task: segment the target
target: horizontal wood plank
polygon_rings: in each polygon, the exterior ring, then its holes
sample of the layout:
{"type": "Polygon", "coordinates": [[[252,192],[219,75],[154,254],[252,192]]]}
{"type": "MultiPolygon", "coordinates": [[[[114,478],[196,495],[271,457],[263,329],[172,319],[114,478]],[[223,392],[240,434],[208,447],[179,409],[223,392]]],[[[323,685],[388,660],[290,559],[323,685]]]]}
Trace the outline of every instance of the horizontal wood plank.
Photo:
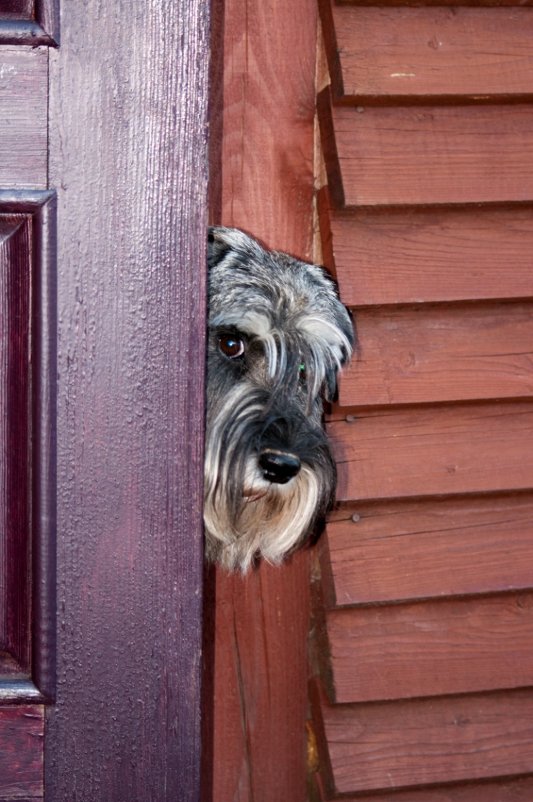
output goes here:
{"type": "Polygon", "coordinates": [[[344,520],[331,521],[327,526],[326,553],[329,603],[339,605],[417,599],[533,588],[533,496],[488,496],[379,504],[361,504],[344,520]]]}
{"type": "MultiPolygon", "coordinates": [[[[533,5],[533,0],[446,0],[446,6],[458,6],[473,5],[481,7],[518,6],[529,6],[533,5]]],[[[375,0],[333,0],[341,6],[352,5],[362,7],[375,4],[375,0]]],[[[388,7],[416,5],[412,0],[380,0],[380,5],[388,7]]],[[[424,0],[424,6],[443,6],[442,0],[424,0]]]]}
{"type": "Polygon", "coordinates": [[[42,707],[0,707],[0,800],[7,800],[23,798],[43,798],[43,744],[44,720],[42,707]]]}
{"type": "MultiPolygon", "coordinates": [[[[438,788],[432,788],[412,789],[408,791],[387,791],[377,796],[373,794],[371,796],[361,795],[354,796],[350,795],[342,797],[342,802],[531,802],[533,798],[533,777],[528,777],[522,778],[472,784],[451,785],[438,788]]],[[[328,802],[331,798],[324,794],[320,799],[328,802]]]]}
{"type": "Polygon", "coordinates": [[[533,772],[533,691],[521,690],[483,695],[451,697],[436,699],[341,706],[330,706],[323,699],[320,707],[325,736],[330,748],[329,755],[334,785],[336,793],[353,793],[357,791],[384,790],[427,784],[496,778],[533,772]]]}
{"type": "Polygon", "coordinates": [[[533,298],[533,208],[514,207],[505,209],[420,209],[405,211],[376,212],[360,211],[356,213],[329,211],[330,231],[326,223],[326,209],[320,216],[323,239],[328,246],[324,248],[328,267],[335,270],[344,302],[350,306],[491,299],[533,298]]]}
{"type": "Polygon", "coordinates": [[[46,47],[39,48],[3,46],[0,51],[0,188],[45,188],[47,179],[47,126],[48,52],[46,47]]]}
{"type": "Polygon", "coordinates": [[[481,97],[531,93],[533,81],[533,8],[413,7],[373,7],[339,6],[333,3],[333,17],[336,33],[344,96],[398,97],[481,97]]]}
{"type": "MultiPolygon", "coordinates": [[[[491,106],[371,107],[333,107],[333,122],[340,174],[346,206],[365,206],[532,201],[533,197],[533,106],[524,104],[498,105],[491,106]]],[[[330,182],[337,180],[334,164],[332,175],[330,163],[330,182]]]]}
{"type": "Polygon", "coordinates": [[[428,602],[421,604],[383,606],[329,611],[327,620],[334,698],[337,703],[359,702],[486,691],[533,685],[533,593],[523,593],[476,599],[428,602]]]}
{"type": "Polygon", "coordinates": [[[504,491],[530,489],[533,485],[533,451],[531,444],[533,433],[533,402],[517,402],[510,403],[429,407],[364,412],[347,420],[330,420],[328,427],[338,468],[337,500],[341,501],[504,491]]]}
{"type": "Polygon", "coordinates": [[[370,312],[361,309],[356,317],[360,348],[358,356],[340,379],[340,403],[345,406],[358,405],[365,406],[528,396],[533,395],[533,304],[512,303],[453,307],[430,307],[370,312]]]}

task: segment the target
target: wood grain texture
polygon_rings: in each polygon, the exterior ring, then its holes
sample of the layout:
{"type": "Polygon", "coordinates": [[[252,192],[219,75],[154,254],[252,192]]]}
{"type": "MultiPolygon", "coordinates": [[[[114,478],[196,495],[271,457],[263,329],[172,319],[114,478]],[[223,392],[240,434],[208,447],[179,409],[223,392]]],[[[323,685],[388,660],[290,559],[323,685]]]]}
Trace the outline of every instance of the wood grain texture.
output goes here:
{"type": "Polygon", "coordinates": [[[337,499],[342,501],[435,495],[524,490],[531,488],[533,480],[533,457],[529,445],[533,430],[533,402],[517,402],[513,403],[447,406],[398,410],[379,410],[362,413],[350,421],[334,420],[328,426],[337,461],[339,476],[337,499]]]}
{"type": "Polygon", "coordinates": [[[290,800],[305,800],[306,769],[305,726],[307,711],[307,632],[309,623],[308,552],[302,552],[281,569],[264,565],[245,579],[217,574],[215,685],[214,756],[213,800],[222,800],[229,787],[235,800],[268,800],[280,798],[286,788],[291,792],[290,800]]]}
{"type": "Polygon", "coordinates": [[[452,307],[434,307],[391,309],[386,312],[359,310],[356,319],[360,349],[350,368],[340,379],[340,405],[375,406],[393,404],[407,404],[533,396],[533,304],[511,304],[482,304],[452,307]]]}
{"type": "Polygon", "coordinates": [[[475,208],[430,210],[424,209],[376,213],[359,211],[355,214],[325,210],[321,216],[323,227],[323,239],[330,242],[330,259],[334,259],[343,299],[350,306],[533,297],[533,209],[516,207],[507,209],[475,208]],[[329,226],[325,222],[326,212],[329,217],[329,226]]]}
{"type": "Polygon", "coordinates": [[[460,97],[468,96],[485,99],[489,96],[505,96],[515,94],[530,94],[533,74],[533,8],[425,7],[360,7],[349,5],[340,6],[332,3],[344,97],[408,98],[411,103],[415,98],[460,97]]]}
{"type": "MultiPolygon", "coordinates": [[[[463,7],[468,5],[472,6],[488,8],[495,7],[520,7],[533,5],[532,0],[468,0],[468,3],[463,0],[447,0],[446,6],[459,6],[463,7]]],[[[371,0],[334,0],[340,5],[353,5],[362,7],[376,4],[371,0]]],[[[380,5],[388,7],[416,5],[412,0],[382,0],[380,5]]],[[[424,6],[442,6],[442,0],[424,0],[424,6]]]]}
{"type": "Polygon", "coordinates": [[[412,605],[398,605],[330,611],[327,621],[334,698],[337,703],[360,702],[473,692],[530,686],[533,681],[533,594],[522,593],[479,599],[454,600],[412,605]]]}
{"type": "Polygon", "coordinates": [[[7,46],[0,49],[0,188],[45,188],[47,179],[47,95],[48,85],[47,48],[15,47],[7,46]]]}
{"type": "Polygon", "coordinates": [[[324,559],[328,564],[330,604],[342,605],[462,595],[533,588],[533,500],[529,494],[524,496],[495,496],[381,504],[362,504],[344,513],[345,519],[332,522],[327,526],[327,548],[324,559]]]}
{"type": "MultiPolygon", "coordinates": [[[[463,785],[454,785],[437,788],[412,789],[408,791],[391,791],[369,796],[357,794],[357,796],[348,795],[342,797],[342,802],[530,802],[533,797],[533,778],[527,777],[523,778],[463,785]]],[[[328,802],[332,798],[324,795],[320,801],[328,802]]]]}
{"type": "Polygon", "coordinates": [[[0,800],[6,800],[43,799],[43,709],[39,707],[19,706],[21,707],[0,707],[0,800]]]}
{"type": "Polygon", "coordinates": [[[225,21],[224,136],[222,169],[224,222],[249,230],[270,246],[311,257],[312,234],[309,218],[313,189],[313,125],[315,106],[314,82],[317,15],[314,4],[308,0],[297,0],[302,4],[289,9],[278,0],[266,8],[259,3],[244,7],[241,0],[233,0],[236,5],[226,4],[225,21]]]}
{"type": "Polygon", "coordinates": [[[533,697],[529,689],[483,695],[449,697],[437,699],[331,707],[322,701],[323,726],[329,744],[333,782],[337,793],[352,793],[356,791],[385,790],[427,784],[496,778],[530,773],[533,769],[531,742],[533,735],[533,697]]]}
{"type": "Polygon", "coordinates": [[[524,103],[494,106],[366,107],[334,107],[332,111],[341,178],[346,206],[367,206],[532,201],[533,192],[533,107],[524,103]]]}
{"type": "Polygon", "coordinates": [[[202,532],[205,315],[205,250],[207,195],[207,97],[209,8],[198,0],[168,4],[155,1],[109,4],[91,0],[82,9],[74,3],[62,6],[62,49],[51,51],[51,183],[58,188],[59,250],[58,533],[58,695],[47,719],[46,798],[50,802],[72,802],[75,798],[101,802],[116,799],[198,802],[200,790],[200,689],[202,630],[202,532]]]}
{"type": "MultiPolygon", "coordinates": [[[[228,0],[225,5],[225,56],[222,179],[222,224],[245,228],[271,246],[303,256],[311,257],[312,230],[314,81],[316,52],[317,9],[313,0],[298,0],[292,3],[228,0]]],[[[305,726],[307,715],[307,636],[309,621],[309,583],[308,554],[304,552],[279,569],[263,565],[248,578],[217,574],[213,802],[271,802],[275,799],[302,802],[306,797],[305,726]]]]}

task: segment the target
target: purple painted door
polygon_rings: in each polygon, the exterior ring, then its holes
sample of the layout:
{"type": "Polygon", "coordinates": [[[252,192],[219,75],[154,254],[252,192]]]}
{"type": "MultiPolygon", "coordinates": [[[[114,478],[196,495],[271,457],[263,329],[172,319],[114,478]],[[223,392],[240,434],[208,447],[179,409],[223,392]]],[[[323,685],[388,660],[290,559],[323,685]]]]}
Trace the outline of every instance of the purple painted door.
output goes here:
{"type": "Polygon", "coordinates": [[[55,0],[11,0],[0,8],[0,519],[0,801],[45,799],[49,802],[191,802],[200,798],[202,542],[201,533],[205,300],[205,245],[207,178],[208,5],[198,0],[162,3],[158,0],[63,2],[61,12],[55,0]]]}

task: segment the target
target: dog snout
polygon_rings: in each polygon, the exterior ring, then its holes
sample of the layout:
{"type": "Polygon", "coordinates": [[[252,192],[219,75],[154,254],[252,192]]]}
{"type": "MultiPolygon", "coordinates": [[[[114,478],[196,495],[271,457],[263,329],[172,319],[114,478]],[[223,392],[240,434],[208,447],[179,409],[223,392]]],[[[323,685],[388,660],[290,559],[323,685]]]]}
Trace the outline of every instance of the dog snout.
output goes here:
{"type": "Polygon", "coordinates": [[[300,459],[293,454],[283,452],[268,450],[264,450],[259,456],[258,463],[263,472],[263,477],[268,481],[279,484],[284,484],[297,475],[300,469],[301,465],[300,459]]]}

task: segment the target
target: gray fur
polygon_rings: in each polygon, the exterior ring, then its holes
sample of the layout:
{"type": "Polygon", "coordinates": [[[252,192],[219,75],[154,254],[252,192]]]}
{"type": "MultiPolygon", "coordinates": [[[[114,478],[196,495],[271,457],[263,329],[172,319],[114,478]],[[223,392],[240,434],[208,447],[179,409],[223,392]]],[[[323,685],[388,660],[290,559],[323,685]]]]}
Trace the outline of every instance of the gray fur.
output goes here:
{"type": "Polygon", "coordinates": [[[336,473],[322,424],[323,400],[335,397],[338,372],[351,357],[355,334],[348,313],[339,300],[335,284],[323,268],[303,262],[281,252],[265,250],[256,240],[236,229],[217,227],[209,230],[208,255],[209,277],[209,316],[205,498],[206,557],[230,569],[247,570],[259,556],[275,564],[320,529],[334,496],[336,473]]]}

